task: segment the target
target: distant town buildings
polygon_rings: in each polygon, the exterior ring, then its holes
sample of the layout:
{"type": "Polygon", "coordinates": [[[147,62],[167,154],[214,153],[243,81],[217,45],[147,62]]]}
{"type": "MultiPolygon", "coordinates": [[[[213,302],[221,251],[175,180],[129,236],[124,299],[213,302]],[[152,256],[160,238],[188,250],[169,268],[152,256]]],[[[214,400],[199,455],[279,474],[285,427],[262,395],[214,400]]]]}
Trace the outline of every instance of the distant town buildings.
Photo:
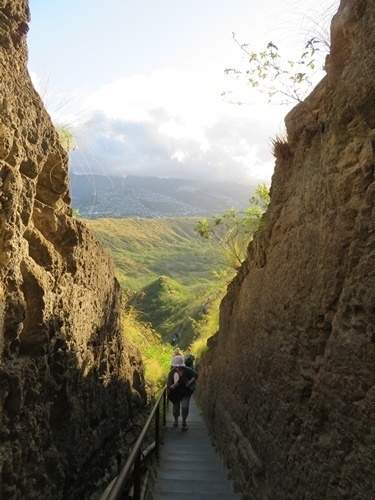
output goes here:
{"type": "Polygon", "coordinates": [[[165,195],[138,188],[130,188],[126,189],[112,189],[98,192],[92,199],[92,203],[82,207],[78,207],[80,215],[87,218],[108,217],[138,217],[147,218],[170,217],[197,216],[204,215],[205,211],[201,208],[195,207],[165,195]]]}
{"type": "Polygon", "coordinates": [[[80,216],[84,218],[100,218],[105,217],[126,218],[202,217],[221,214],[232,207],[238,210],[246,209],[249,205],[249,201],[255,191],[255,187],[251,186],[193,180],[175,179],[165,179],[129,176],[125,178],[115,177],[71,175],[70,189],[73,209],[78,211],[80,216]]]}

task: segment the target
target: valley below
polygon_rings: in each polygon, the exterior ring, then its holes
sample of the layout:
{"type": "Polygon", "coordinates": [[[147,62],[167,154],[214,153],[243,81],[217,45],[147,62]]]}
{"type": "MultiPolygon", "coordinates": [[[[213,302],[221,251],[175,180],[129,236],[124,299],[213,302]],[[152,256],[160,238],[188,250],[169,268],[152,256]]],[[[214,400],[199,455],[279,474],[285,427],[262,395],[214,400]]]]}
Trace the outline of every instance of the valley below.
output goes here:
{"type": "MultiPolygon", "coordinates": [[[[115,264],[115,273],[123,292],[123,306],[135,308],[141,322],[151,324],[152,328],[160,335],[163,342],[169,344],[175,330],[181,330],[180,345],[185,347],[200,337],[207,321],[212,316],[218,317],[219,302],[226,290],[226,284],[234,275],[234,270],[226,267],[221,248],[212,242],[203,240],[193,231],[200,218],[191,217],[157,219],[145,218],[113,218],[83,219],[83,221],[111,255],[115,264]]],[[[215,330],[216,325],[210,325],[210,330],[215,330]]]]}
{"type": "Polygon", "coordinates": [[[77,175],[70,173],[70,191],[72,199],[72,206],[82,217],[91,219],[107,217],[116,218],[153,218],[176,217],[201,217],[223,212],[232,207],[239,209],[246,209],[255,191],[255,186],[215,182],[207,182],[195,180],[151,177],[131,176],[121,177],[98,175],[77,175]]]}

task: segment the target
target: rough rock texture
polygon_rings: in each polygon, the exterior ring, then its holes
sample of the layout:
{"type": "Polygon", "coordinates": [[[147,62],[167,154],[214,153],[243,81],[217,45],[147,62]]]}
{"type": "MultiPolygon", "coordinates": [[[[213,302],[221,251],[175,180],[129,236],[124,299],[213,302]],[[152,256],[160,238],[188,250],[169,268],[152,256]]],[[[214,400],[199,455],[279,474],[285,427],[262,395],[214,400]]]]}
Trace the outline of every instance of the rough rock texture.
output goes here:
{"type": "Polygon", "coordinates": [[[375,497],[375,204],[374,160],[375,128],[375,4],[372,0],[343,0],[332,22],[332,50],[327,62],[327,75],[304,103],[297,106],[286,117],[288,143],[275,148],[276,163],[271,190],[271,203],[262,228],[249,248],[249,257],[230,286],[221,306],[220,329],[210,342],[208,352],[201,366],[198,398],[216,441],[247,499],[364,499],[375,497]]]}
{"type": "Polygon", "coordinates": [[[0,280],[0,498],[5,499],[90,498],[89,489],[104,471],[110,453],[115,452],[119,430],[145,401],[143,369],[139,354],[130,347],[123,336],[120,323],[121,295],[119,286],[114,277],[112,261],[82,223],[72,218],[68,188],[68,159],[38,95],[32,86],[26,67],[27,57],[26,36],[29,14],[27,0],[1,0],[0,9],[0,280]]]}

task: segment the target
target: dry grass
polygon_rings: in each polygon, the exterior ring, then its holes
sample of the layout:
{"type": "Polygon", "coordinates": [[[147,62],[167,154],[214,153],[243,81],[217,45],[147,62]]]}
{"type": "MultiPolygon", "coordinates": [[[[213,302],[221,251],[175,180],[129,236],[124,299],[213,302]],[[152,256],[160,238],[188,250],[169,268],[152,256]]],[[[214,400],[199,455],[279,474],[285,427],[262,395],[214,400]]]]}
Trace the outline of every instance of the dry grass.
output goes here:
{"type": "Polygon", "coordinates": [[[271,146],[273,155],[276,159],[281,160],[289,159],[292,156],[286,135],[287,134],[283,134],[281,135],[277,135],[273,138],[270,139],[271,146]]]}

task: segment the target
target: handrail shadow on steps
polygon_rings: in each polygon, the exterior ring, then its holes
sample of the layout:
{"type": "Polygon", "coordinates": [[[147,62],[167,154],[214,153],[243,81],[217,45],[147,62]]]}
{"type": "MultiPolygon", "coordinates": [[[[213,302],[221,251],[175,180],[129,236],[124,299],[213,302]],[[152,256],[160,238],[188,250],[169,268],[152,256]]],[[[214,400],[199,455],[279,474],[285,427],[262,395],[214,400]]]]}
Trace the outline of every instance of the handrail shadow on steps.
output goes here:
{"type": "Polygon", "coordinates": [[[167,425],[166,424],[167,398],[167,386],[165,386],[157,400],[147,420],[127,459],[124,465],[120,471],[107,497],[107,500],[121,500],[124,489],[129,478],[133,475],[133,487],[134,491],[132,499],[137,500],[141,500],[141,477],[142,473],[141,468],[142,444],[155,415],[155,445],[153,449],[157,458],[159,454],[160,440],[160,406],[163,402],[163,426],[167,425]]]}

